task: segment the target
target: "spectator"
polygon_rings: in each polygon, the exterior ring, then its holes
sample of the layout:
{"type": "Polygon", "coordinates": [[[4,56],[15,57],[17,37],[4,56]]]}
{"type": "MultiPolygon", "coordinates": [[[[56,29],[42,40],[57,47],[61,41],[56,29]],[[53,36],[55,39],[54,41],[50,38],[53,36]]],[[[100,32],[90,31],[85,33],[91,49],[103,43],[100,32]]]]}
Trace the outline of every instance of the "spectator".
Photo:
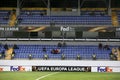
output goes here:
{"type": "Polygon", "coordinates": [[[58,44],[58,47],[62,47],[62,43],[60,41],[58,44]]]}
{"type": "Polygon", "coordinates": [[[2,18],[5,20],[6,20],[10,19],[7,17],[2,18]]]}
{"type": "Polygon", "coordinates": [[[0,43],[0,47],[2,47],[2,43],[0,43]]]}
{"type": "Polygon", "coordinates": [[[12,13],[15,14],[16,12],[15,8],[14,10],[13,8],[12,13]]]}
{"type": "Polygon", "coordinates": [[[8,11],[7,16],[11,15],[11,11],[8,11]]]}
{"type": "Polygon", "coordinates": [[[19,47],[15,44],[14,43],[13,49],[19,49],[19,47]]]}
{"type": "Polygon", "coordinates": [[[61,52],[61,49],[56,49],[58,54],[59,53],[61,52]]]}
{"type": "Polygon", "coordinates": [[[21,23],[22,22],[22,18],[18,18],[18,23],[21,23]]]}
{"type": "Polygon", "coordinates": [[[15,55],[16,54],[14,50],[13,52],[11,53],[15,55]]]}
{"type": "Polygon", "coordinates": [[[1,53],[4,58],[5,56],[5,52],[4,49],[1,53]]]}
{"type": "Polygon", "coordinates": [[[102,43],[99,43],[98,48],[100,49],[104,48],[103,47],[102,43]]]}
{"type": "Polygon", "coordinates": [[[42,17],[44,15],[41,11],[40,14],[42,17]]]}
{"type": "Polygon", "coordinates": [[[52,49],[51,53],[54,54],[58,54],[62,51],[59,49],[52,49]]]}
{"type": "Polygon", "coordinates": [[[93,11],[89,13],[89,15],[94,16],[95,14],[93,11]]]}
{"type": "Polygon", "coordinates": [[[106,44],[103,48],[103,49],[108,50],[110,50],[109,45],[106,44]]]}
{"type": "Polygon", "coordinates": [[[118,48],[120,52],[120,45],[118,48]]]}
{"type": "Polygon", "coordinates": [[[6,43],[4,46],[4,49],[8,50],[8,45],[6,43]]]}
{"type": "Polygon", "coordinates": [[[47,53],[46,52],[46,47],[44,47],[43,50],[43,52],[47,53]]]}
{"type": "Polygon", "coordinates": [[[66,47],[66,42],[63,42],[63,47],[66,47]]]}
{"type": "Polygon", "coordinates": [[[55,51],[55,49],[52,49],[51,52],[53,55],[55,51]]]}

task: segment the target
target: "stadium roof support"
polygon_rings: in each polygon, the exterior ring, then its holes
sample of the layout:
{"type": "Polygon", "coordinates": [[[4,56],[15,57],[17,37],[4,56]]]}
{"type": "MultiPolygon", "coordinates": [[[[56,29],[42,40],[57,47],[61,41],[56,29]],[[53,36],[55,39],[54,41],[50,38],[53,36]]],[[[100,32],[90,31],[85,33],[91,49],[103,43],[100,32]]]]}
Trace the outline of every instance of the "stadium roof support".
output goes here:
{"type": "Polygon", "coordinates": [[[50,3],[50,0],[48,0],[47,9],[47,15],[51,15],[50,3]]]}
{"type": "Polygon", "coordinates": [[[22,1],[24,0],[17,0],[17,6],[16,10],[16,14],[18,17],[20,13],[20,9],[22,8],[24,2],[22,1]]]}
{"type": "Polygon", "coordinates": [[[81,6],[80,8],[81,4],[80,6],[80,0],[78,0],[78,15],[81,15],[81,8],[80,10],[81,6]]]}
{"type": "Polygon", "coordinates": [[[111,16],[111,0],[109,0],[108,9],[108,15],[111,16]]]}
{"type": "Polygon", "coordinates": [[[20,12],[20,0],[17,0],[17,3],[16,14],[18,16],[20,12]]]}

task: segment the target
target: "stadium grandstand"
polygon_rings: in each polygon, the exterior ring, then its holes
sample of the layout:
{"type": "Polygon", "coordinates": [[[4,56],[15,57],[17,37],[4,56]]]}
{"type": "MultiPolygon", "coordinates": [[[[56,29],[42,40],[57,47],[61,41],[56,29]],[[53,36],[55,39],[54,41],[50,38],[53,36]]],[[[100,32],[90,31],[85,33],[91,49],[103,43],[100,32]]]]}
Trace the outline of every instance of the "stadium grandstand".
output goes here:
{"type": "MultiPolygon", "coordinates": [[[[71,65],[71,71],[78,72],[120,72],[120,4],[120,0],[0,0],[0,72],[3,71],[69,71],[71,65]],[[76,68],[77,65],[77,70],[76,68]]],[[[53,74],[46,74],[38,78],[31,78],[29,79],[25,78],[25,80],[39,80],[53,74]]],[[[1,77],[2,73],[0,73],[0,80],[9,80],[4,77],[1,77]]],[[[120,80],[120,77],[116,75],[116,80],[120,80]]],[[[58,78],[48,79],[49,80],[55,80],[58,78]]],[[[81,77],[79,77],[74,80],[77,80],[81,77]]],[[[12,78],[11,78],[11,80],[17,80],[12,78]]],[[[66,78],[62,80],[69,79],[66,78]]],[[[110,80],[115,80],[114,78],[110,80]]],[[[68,80],[73,80],[72,78],[68,80]]],[[[89,80],[94,80],[93,78],[89,80]]],[[[102,80],[107,80],[106,78],[102,80]]],[[[42,80],[48,80],[47,79],[42,80]]],[[[59,74],[61,73],[56,73],[59,74]]],[[[89,79],[84,79],[87,80],[89,79]]]]}
{"type": "MultiPolygon", "coordinates": [[[[46,54],[51,58],[57,58],[59,59],[63,53],[67,55],[65,56],[69,58],[67,59],[75,59],[77,55],[79,55],[84,59],[90,59],[92,54],[96,52],[98,59],[110,59],[109,55],[112,49],[113,48],[117,48],[119,47],[120,35],[119,37],[120,32],[119,23],[119,5],[115,5],[111,3],[116,3],[116,2],[109,0],[78,0],[70,1],[70,2],[67,0],[63,1],[47,0],[30,0],[32,1],[24,0],[15,0],[13,1],[4,1],[0,2],[1,6],[0,7],[0,23],[1,29],[0,27],[1,45],[1,51],[5,52],[4,45],[7,44],[5,41],[9,42],[8,43],[8,47],[10,43],[9,41],[14,41],[15,43],[18,41],[23,42],[28,40],[32,44],[26,45],[29,43],[25,43],[17,46],[21,49],[14,50],[15,54],[16,52],[15,58],[27,58],[28,54],[32,53],[34,56],[34,58],[41,58],[44,56],[44,52],[41,51],[44,46],[48,49],[47,50],[46,54]],[[106,45],[110,46],[110,50],[106,51],[104,49],[100,50],[99,51],[98,46],[100,42],[104,42],[103,46],[104,45],[106,45]],[[61,53],[56,55],[52,54],[51,54],[52,49],[60,49],[61,53]],[[57,42],[64,43],[66,44],[66,47],[60,47],[60,48],[57,46],[57,42]],[[46,41],[51,42],[45,45],[42,44],[41,41],[46,41]],[[32,43],[33,41],[38,42],[39,45],[33,44],[32,43]],[[117,44],[112,45],[108,45],[115,41],[117,44]],[[95,42],[91,45],[89,45],[89,42],[95,42]],[[79,44],[83,42],[88,45],[81,44],[79,44]],[[96,5],[91,5],[93,4],[98,4],[96,5]],[[51,43],[52,41],[56,43],[51,43]],[[71,44],[74,43],[75,41],[75,44],[71,44]]],[[[13,44],[10,45],[14,45],[14,42],[13,44]]]]}

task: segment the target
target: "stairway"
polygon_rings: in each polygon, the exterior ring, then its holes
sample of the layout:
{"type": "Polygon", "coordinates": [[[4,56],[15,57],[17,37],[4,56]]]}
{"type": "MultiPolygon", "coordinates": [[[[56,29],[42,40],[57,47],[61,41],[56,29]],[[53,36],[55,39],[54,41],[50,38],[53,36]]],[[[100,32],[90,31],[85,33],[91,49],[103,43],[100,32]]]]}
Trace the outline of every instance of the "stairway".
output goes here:
{"type": "Polygon", "coordinates": [[[12,13],[10,17],[9,26],[11,27],[15,26],[16,20],[16,13],[12,13]]]}
{"type": "Polygon", "coordinates": [[[117,60],[120,61],[120,50],[118,48],[117,50],[118,56],[117,60]]]}
{"type": "Polygon", "coordinates": [[[113,11],[112,14],[111,19],[112,17],[112,24],[115,28],[116,27],[119,25],[118,19],[118,17],[116,13],[116,12],[113,11]]]}
{"type": "Polygon", "coordinates": [[[11,60],[12,58],[13,48],[9,48],[9,49],[5,51],[5,60],[11,60]]]}

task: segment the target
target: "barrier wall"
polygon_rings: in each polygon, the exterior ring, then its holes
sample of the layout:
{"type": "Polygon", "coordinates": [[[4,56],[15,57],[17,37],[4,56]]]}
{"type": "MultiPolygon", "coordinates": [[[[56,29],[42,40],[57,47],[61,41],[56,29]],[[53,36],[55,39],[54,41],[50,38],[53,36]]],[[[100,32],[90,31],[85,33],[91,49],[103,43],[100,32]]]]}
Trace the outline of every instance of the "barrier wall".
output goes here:
{"type": "Polygon", "coordinates": [[[91,72],[120,72],[120,61],[91,61],[93,60],[89,61],[85,61],[69,60],[0,60],[0,71],[32,71],[32,66],[38,66],[47,68],[45,67],[48,66],[50,67],[53,66],[52,68],[55,66],[59,67],[63,67],[64,69],[64,65],[66,68],[67,66],[71,68],[74,68],[75,66],[80,67],[91,67],[91,72]]]}

